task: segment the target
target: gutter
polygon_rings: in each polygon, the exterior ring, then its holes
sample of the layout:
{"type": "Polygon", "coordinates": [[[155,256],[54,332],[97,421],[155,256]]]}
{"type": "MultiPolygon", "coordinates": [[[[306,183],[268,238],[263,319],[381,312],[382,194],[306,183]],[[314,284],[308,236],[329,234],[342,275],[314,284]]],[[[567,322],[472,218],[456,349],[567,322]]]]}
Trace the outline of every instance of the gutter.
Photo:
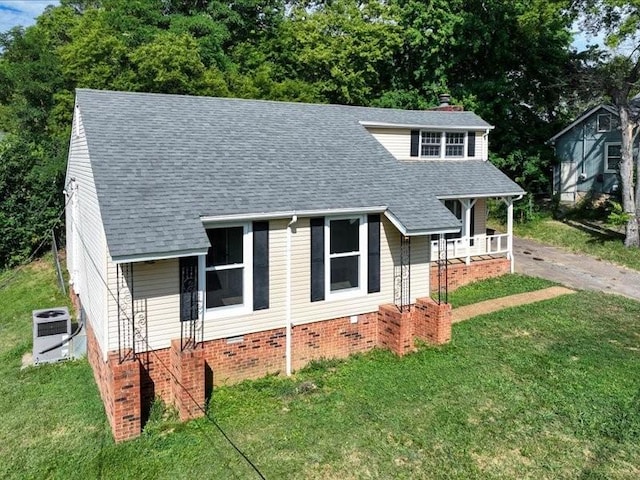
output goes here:
{"type": "Polygon", "coordinates": [[[371,213],[381,213],[388,209],[386,206],[373,206],[371,207],[357,207],[349,208],[327,209],[287,211],[275,212],[252,213],[225,215],[201,216],[200,219],[203,223],[246,221],[253,220],[268,219],[272,220],[299,217],[307,217],[333,215],[341,215],[371,213]]]}

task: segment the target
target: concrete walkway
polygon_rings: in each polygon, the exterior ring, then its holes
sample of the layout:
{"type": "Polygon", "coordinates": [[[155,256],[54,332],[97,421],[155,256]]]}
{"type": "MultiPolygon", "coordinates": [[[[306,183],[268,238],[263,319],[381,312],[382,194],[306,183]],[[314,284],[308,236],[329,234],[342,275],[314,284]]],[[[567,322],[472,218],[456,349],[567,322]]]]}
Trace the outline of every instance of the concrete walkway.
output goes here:
{"type": "Polygon", "coordinates": [[[471,318],[476,316],[490,313],[507,308],[522,305],[529,304],[563,295],[575,293],[576,292],[564,287],[557,286],[536,291],[513,295],[484,301],[474,304],[452,309],[452,323],[457,323],[471,318]]]}
{"type": "Polygon", "coordinates": [[[587,255],[570,253],[562,249],[537,242],[532,240],[514,237],[515,269],[517,273],[549,279],[575,289],[591,290],[622,295],[640,301],[640,272],[597,259],[587,255]]]}

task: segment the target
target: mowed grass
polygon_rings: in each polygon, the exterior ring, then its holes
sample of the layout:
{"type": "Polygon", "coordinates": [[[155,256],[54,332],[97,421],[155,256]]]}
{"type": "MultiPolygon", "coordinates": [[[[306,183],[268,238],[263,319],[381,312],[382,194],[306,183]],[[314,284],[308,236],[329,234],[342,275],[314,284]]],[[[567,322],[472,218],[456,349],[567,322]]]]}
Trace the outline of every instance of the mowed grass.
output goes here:
{"type": "Polygon", "coordinates": [[[527,223],[515,225],[514,230],[515,235],[530,238],[561,247],[576,253],[584,253],[608,261],[635,269],[640,271],[640,248],[624,248],[623,237],[619,235],[609,235],[605,233],[592,231],[551,219],[546,218],[527,223]]]}
{"type": "Polygon", "coordinates": [[[508,274],[503,276],[475,282],[456,289],[448,294],[448,302],[455,308],[476,303],[487,300],[518,294],[536,291],[557,285],[557,283],[544,279],[536,277],[531,277],[518,274],[508,274]]]}
{"type": "MultiPolygon", "coordinates": [[[[401,359],[381,350],[347,360],[317,363],[291,378],[273,377],[215,389],[210,406],[211,414],[268,479],[330,479],[549,478],[631,479],[640,476],[640,304],[624,298],[589,292],[570,295],[477,318],[454,326],[452,343],[442,347],[425,347],[401,359]]],[[[0,303],[11,314],[1,317],[0,354],[0,478],[149,478],[259,478],[207,418],[182,424],[159,408],[140,439],[120,444],[113,443],[88,363],[80,361],[20,370],[20,356],[30,349],[30,310],[65,303],[55,290],[54,273],[38,264],[8,290],[0,291],[0,303]]]]}

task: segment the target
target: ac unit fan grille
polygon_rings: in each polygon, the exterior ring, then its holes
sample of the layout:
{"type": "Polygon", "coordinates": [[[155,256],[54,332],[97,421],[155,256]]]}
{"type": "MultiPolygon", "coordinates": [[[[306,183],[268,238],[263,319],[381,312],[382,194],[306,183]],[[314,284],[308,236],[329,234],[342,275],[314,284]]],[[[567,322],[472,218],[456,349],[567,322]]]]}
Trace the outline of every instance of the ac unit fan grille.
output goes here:
{"type": "Polygon", "coordinates": [[[67,325],[68,321],[64,320],[58,321],[51,321],[46,323],[42,323],[37,325],[37,335],[39,338],[48,336],[64,334],[68,333],[67,325]]]}

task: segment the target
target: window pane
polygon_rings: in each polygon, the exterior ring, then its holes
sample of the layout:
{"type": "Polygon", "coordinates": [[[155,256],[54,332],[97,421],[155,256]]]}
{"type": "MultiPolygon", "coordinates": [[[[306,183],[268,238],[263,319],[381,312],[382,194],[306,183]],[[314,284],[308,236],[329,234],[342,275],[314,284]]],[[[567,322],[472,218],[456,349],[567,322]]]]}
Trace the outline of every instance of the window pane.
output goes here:
{"type": "Polygon", "coordinates": [[[346,219],[342,220],[334,220],[330,221],[330,254],[341,253],[355,252],[359,251],[359,219],[346,219]]]}
{"type": "Polygon", "coordinates": [[[615,145],[609,145],[607,146],[608,150],[608,157],[621,157],[621,145],[617,145],[613,144],[615,145]]]}
{"type": "Polygon", "coordinates": [[[461,145],[447,145],[446,148],[445,152],[445,156],[450,157],[462,157],[463,155],[463,146],[461,145]]]}
{"type": "Polygon", "coordinates": [[[359,267],[359,255],[335,258],[331,258],[330,287],[331,291],[333,291],[358,287],[359,267]]]}
{"type": "Polygon", "coordinates": [[[427,157],[440,157],[440,145],[422,145],[421,151],[421,155],[427,157]]]}
{"type": "Polygon", "coordinates": [[[454,132],[450,132],[446,133],[446,144],[451,145],[463,145],[464,143],[464,133],[454,132]]]}
{"type": "Polygon", "coordinates": [[[618,170],[619,168],[621,159],[619,158],[609,158],[607,162],[607,170],[618,170]]]}
{"type": "Polygon", "coordinates": [[[243,304],[243,268],[234,268],[232,269],[217,271],[210,271],[206,272],[206,308],[212,308],[231,305],[243,304]]]}
{"type": "Polygon", "coordinates": [[[207,230],[207,234],[211,243],[206,260],[206,267],[243,263],[243,227],[233,227],[231,228],[220,228],[207,230]]]}

